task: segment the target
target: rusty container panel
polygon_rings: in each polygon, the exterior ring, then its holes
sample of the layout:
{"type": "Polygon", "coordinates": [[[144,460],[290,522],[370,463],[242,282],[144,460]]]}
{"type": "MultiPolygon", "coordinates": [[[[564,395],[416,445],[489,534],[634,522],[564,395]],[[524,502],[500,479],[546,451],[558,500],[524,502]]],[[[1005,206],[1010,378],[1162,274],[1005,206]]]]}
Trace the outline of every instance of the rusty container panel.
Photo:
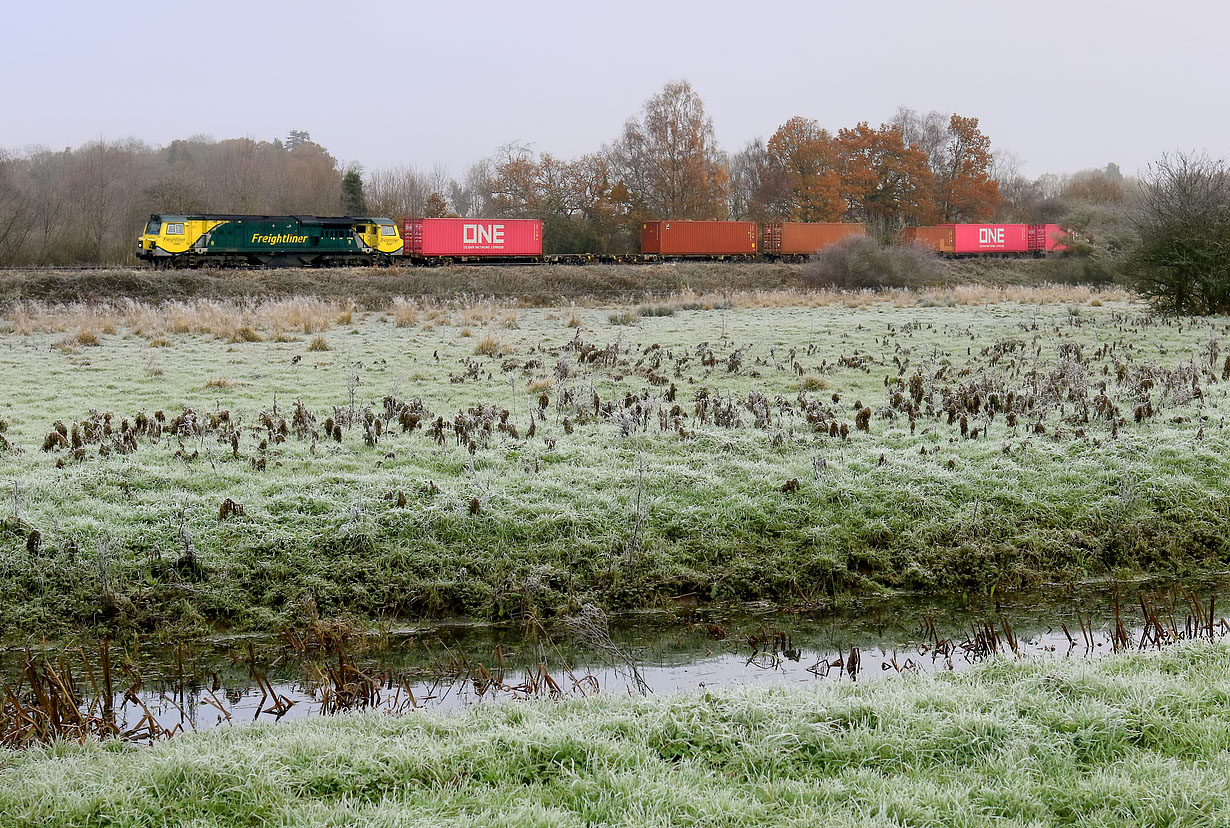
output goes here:
{"type": "Polygon", "coordinates": [[[715,221],[680,221],[671,220],[644,222],[642,229],[642,252],[670,256],[754,256],[758,252],[757,225],[753,222],[715,221]]]}
{"type": "Polygon", "coordinates": [[[865,235],[865,225],[858,223],[815,223],[787,222],[776,224],[767,224],[762,227],[762,252],[771,255],[808,255],[848,237],[865,235]]]}
{"type": "Polygon", "coordinates": [[[954,225],[935,225],[931,226],[908,227],[903,230],[903,237],[906,242],[916,243],[941,253],[956,253],[954,225]]]}
{"type": "Polygon", "coordinates": [[[529,219],[430,218],[409,218],[403,220],[403,234],[406,255],[429,257],[503,257],[542,256],[542,221],[529,219]]]}

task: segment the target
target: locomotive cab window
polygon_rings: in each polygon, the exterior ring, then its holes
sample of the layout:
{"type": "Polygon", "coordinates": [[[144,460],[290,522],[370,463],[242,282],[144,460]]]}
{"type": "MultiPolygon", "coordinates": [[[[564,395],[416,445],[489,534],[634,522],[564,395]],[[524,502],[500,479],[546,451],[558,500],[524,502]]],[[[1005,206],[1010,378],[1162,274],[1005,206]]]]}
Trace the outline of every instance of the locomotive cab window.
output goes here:
{"type": "Polygon", "coordinates": [[[152,220],[146,225],[145,233],[149,235],[159,235],[161,228],[161,221],[152,220]]]}
{"type": "Polygon", "coordinates": [[[390,225],[381,225],[381,236],[392,236],[396,235],[396,231],[394,226],[390,225]]]}
{"type": "Polygon", "coordinates": [[[184,235],[185,231],[183,223],[168,223],[166,226],[166,231],[167,235],[184,235]]]}

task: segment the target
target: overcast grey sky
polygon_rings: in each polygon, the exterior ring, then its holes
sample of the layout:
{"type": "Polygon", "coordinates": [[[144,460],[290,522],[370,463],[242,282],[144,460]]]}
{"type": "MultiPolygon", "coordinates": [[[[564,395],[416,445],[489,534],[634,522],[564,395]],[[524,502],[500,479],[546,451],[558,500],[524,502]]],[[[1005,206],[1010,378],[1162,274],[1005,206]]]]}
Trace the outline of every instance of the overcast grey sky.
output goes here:
{"type": "Polygon", "coordinates": [[[705,101],[723,148],[733,152],[797,114],[814,118],[830,129],[888,119],[898,105],[978,117],[994,148],[1014,151],[1029,176],[1117,163],[1130,174],[1164,151],[1195,148],[1230,157],[1230,115],[1224,90],[1230,67],[1230,7],[1220,2],[921,2],[847,3],[655,2],[450,2],[354,4],[305,0],[296,2],[112,3],[51,1],[6,3],[0,40],[1,148],[76,146],[91,139],[135,137],[156,145],[192,135],[270,139],[304,129],[339,158],[372,167],[441,164],[454,173],[513,139],[566,158],[597,149],[617,135],[623,122],[668,80],[687,78],[705,101]]]}

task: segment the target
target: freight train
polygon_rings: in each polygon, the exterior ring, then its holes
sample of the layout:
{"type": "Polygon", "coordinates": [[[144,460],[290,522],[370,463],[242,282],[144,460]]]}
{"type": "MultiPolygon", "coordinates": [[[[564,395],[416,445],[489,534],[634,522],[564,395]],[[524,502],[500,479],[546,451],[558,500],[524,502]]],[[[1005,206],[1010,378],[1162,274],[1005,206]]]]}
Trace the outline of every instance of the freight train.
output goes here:
{"type": "MultiPolygon", "coordinates": [[[[760,259],[795,262],[845,238],[865,235],[865,226],[857,223],[758,223],[737,221],[646,221],[642,226],[639,254],[543,254],[543,222],[533,219],[407,218],[395,223],[388,218],[219,215],[154,215],[138,240],[137,257],[156,266],[330,266],[352,264],[437,265],[467,263],[643,263],[692,259],[719,260],[760,259]]],[[[905,238],[946,255],[1040,255],[1065,250],[1059,225],[946,225],[906,228],[905,238]]]]}

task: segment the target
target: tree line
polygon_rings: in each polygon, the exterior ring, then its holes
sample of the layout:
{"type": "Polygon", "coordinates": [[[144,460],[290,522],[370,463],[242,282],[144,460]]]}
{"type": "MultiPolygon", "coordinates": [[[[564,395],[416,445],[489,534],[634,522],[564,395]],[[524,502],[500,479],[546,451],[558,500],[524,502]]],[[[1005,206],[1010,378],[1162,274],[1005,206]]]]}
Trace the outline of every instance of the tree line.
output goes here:
{"type": "Polygon", "coordinates": [[[0,152],[0,265],[133,262],[137,233],[152,212],[183,213],[333,214],[339,211],[343,174],[335,158],[303,132],[293,132],[286,140],[260,141],[244,138],[217,141],[202,137],[174,141],[166,147],[153,148],[139,141],[98,141],[63,151],[36,149],[20,154],[0,152]]]}
{"type": "Polygon", "coordinates": [[[902,225],[985,220],[1069,221],[1102,246],[1112,246],[1123,231],[1118,212],[1135,187],[1113,165],[1073,176],[1024,179],[1010,153],[994,153],[976,117],[901,109],[878,127],[865,122],[831,131],[814,119],[798,115],[731,155],[720,149],[702,99],[686,81],[668,83],[647,101],[611,142],[581,157],[564,159],[519,142],[506,144],[456,178],[439,168],[427,171],[408,166],[367,171],[342,164],[304,131],[276,140],[189,138],[156,148],[137,141],[96,141],[75,149],[0,152],[0,265],[131,262],[137,230],[150,213],[361,214],[404,216],[536,217],[545,221],[548,252],[617,252],[637,249],[640,222],[650,218],[865,222],[879,235],[890,238],[902,225]]]}

